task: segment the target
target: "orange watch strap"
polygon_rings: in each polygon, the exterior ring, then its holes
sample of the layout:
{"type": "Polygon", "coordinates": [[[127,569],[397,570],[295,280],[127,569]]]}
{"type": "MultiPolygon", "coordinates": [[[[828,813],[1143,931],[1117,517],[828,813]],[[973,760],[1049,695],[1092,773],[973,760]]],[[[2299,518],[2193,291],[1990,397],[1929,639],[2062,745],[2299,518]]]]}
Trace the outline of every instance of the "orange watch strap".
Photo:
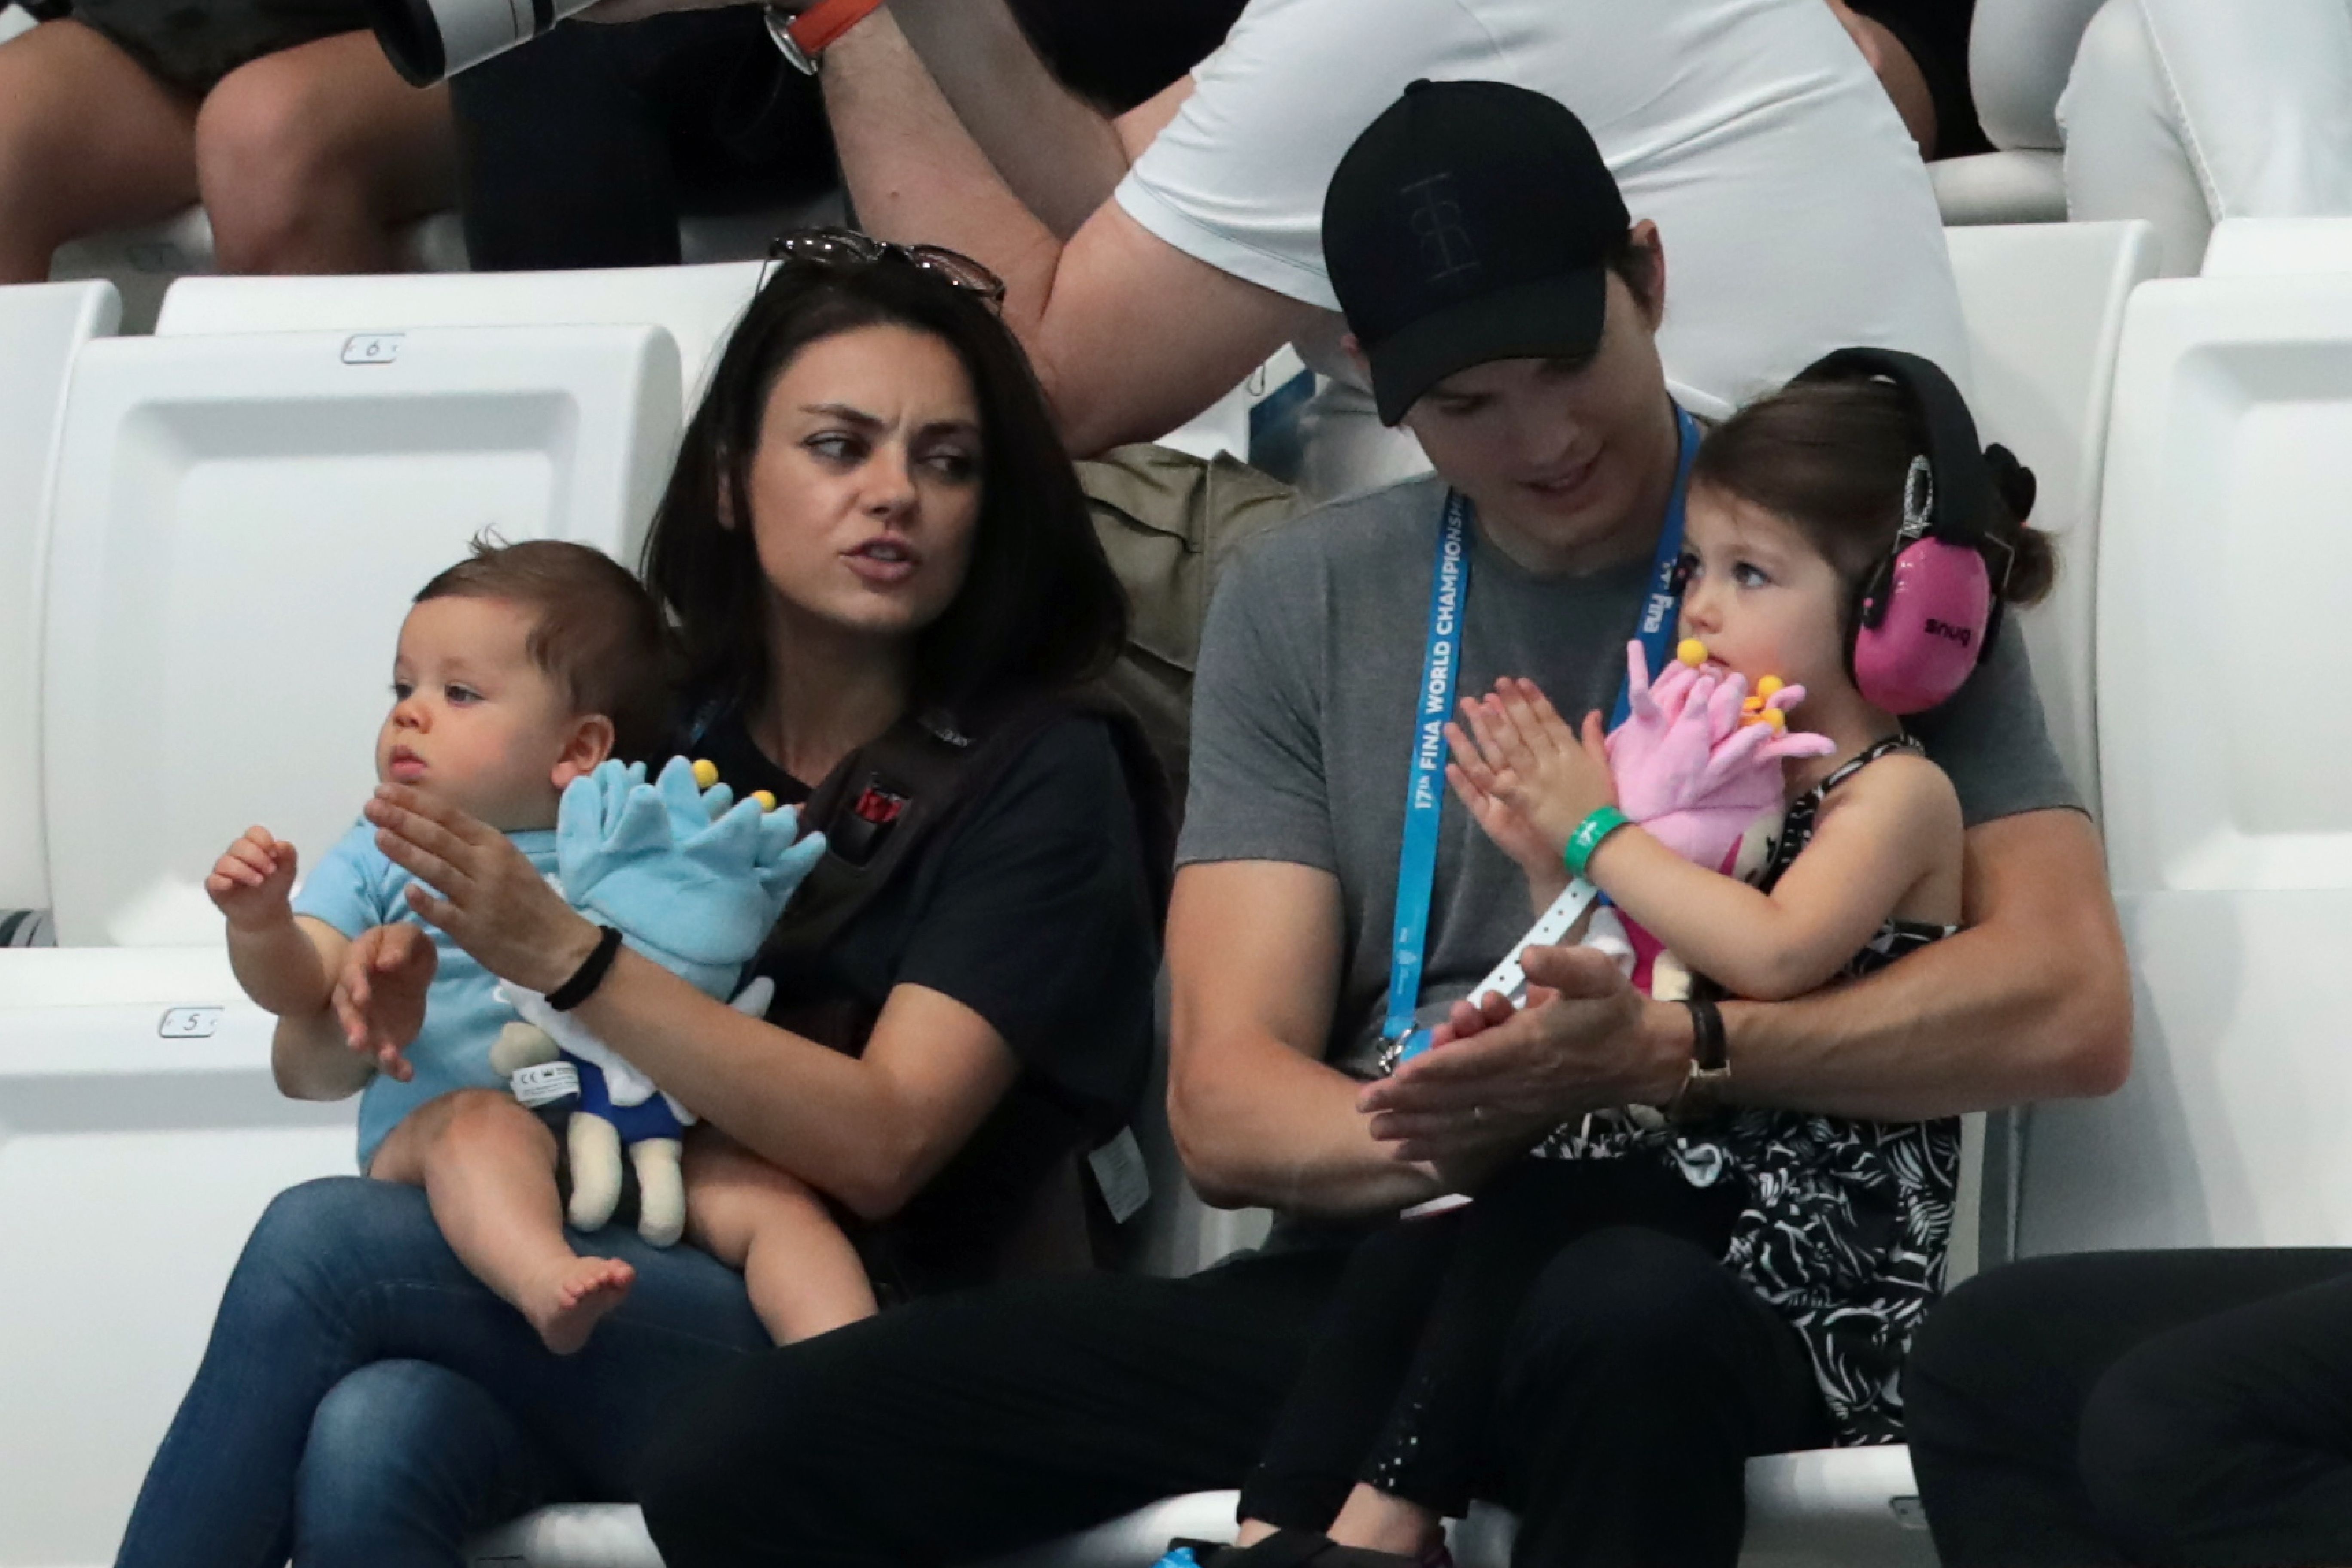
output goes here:
{"type": "Polygon", "coordinates": [[[884,0],[821,0],[793,20],[788,29],[793,40],[809,58],[813,59],[881,5],[884,0]]]}

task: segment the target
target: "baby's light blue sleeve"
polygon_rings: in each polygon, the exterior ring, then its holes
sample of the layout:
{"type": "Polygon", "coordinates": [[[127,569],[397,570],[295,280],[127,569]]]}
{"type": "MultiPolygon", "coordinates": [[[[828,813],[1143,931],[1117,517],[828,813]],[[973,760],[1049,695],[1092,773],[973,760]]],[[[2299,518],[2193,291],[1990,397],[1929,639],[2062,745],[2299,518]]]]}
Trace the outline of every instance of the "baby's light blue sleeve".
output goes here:
{"type": "Polygon", "coordinates": [[[405,905],[394,909],[394,867],[374,843],[375,829],[362,819],[304,873],[299,891],[291,901],[292,913],[321,921],[351,939],[404,912],[405,905]]]}

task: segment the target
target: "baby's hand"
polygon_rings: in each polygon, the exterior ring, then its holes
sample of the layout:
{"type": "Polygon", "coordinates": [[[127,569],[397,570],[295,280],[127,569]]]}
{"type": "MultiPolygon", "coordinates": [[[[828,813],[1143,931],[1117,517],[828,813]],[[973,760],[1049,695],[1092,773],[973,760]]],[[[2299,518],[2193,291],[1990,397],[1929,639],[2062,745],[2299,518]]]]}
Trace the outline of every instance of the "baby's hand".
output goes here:
{"type": "Polygon", "coordinates": [[[370,928],[349,944],[331,1002],[351,1049],[373,1058],[378,1070],[402,1082],[414,1077],[414,1069],[402,1054],[420,1031],[425,1018],[426,993],[437,968],[437,953],[428,934],[419,925],[397,924],[370,928]]]}
{"type": "Polygon", "coordinates": [[[1615,803],[1598,714],[1587,715],[1581,736],[1562,719],[1532,681],[1507,679],[1497,681],[1494,695],[1462,702],[1463,724],[1449,725],[1448,736],[1468,781],[1522,817],[1548,858],[1557,859],[1578,827],[1592,811],[1615,803]]]}
{"type": "Polygon", "coordinates": [[[1454,794],[1491,841],[1515,862],[1528,878],[1539,902],[1548,903],[1565,884],[1566,874],[1558,850],[1515,808],[1492,793],[1496,776],[1464,738],[1453,740],[1454,758],[1446,767],[1447,779],[1454,794]]]}
{"type": "Polygon", "coordinates": [[[274,839],[266,829],[256,825],[236,840],[216,862],[205,885],[211,899],[234,928],[249,931],[265,929],[290,917],[289,895],[297,867],[297,851],[292,844],[274,839]]]}

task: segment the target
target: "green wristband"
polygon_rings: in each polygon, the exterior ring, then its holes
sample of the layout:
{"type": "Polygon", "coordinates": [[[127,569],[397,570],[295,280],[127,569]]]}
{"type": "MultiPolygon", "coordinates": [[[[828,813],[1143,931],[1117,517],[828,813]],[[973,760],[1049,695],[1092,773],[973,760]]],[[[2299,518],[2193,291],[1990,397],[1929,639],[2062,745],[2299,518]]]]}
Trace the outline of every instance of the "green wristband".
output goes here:
{"type": "Polygon", "coordinates": [[[1569,840],[1563,857],[1565,867],[1572,878],[1586,880],[1589,858],[1612,832],[1630,825],[1630,819],[1614,805],[1603,805],[1586,817],[1569,840]]]}

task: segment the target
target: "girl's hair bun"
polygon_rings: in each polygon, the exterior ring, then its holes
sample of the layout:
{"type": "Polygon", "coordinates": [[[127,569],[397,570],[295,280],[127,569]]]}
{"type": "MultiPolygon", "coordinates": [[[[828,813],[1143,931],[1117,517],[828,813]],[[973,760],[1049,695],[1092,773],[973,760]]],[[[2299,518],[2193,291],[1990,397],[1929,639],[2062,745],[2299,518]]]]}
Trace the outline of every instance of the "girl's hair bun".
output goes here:
{"type": "Polygon", "coordinates": [[[2021,527],[2031,516],[2038,493],[2038,481],[2032,470],[2025,467],[2007,447],[1995,442],[1985,448],[1985,458],[1990,469],[1997,491],[2013,520],[2021,527]]]}

